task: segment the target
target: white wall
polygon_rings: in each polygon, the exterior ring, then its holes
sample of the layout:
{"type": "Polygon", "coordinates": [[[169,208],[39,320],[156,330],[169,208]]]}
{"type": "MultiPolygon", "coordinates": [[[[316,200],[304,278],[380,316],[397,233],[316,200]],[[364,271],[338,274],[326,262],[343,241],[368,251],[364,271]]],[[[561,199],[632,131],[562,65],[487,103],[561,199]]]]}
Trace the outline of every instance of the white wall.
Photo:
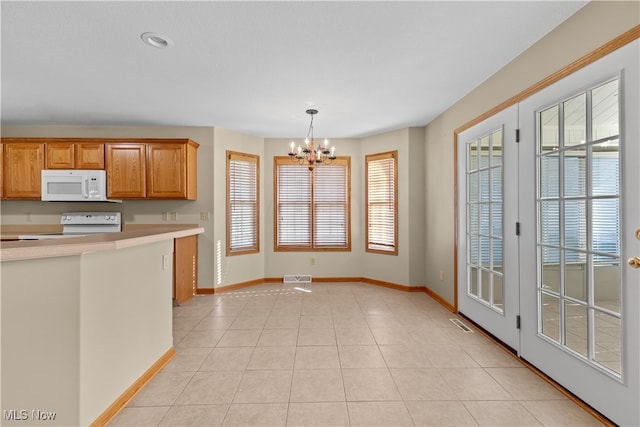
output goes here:
{"type": "MultiPolygon", "coordinates": [[[[213,243],[215,252],[213,258],[199,257],[200,266],[204,263],[214,265],[214,276],[213,286],[208,287],[221,287],[263,278],[265,265],[265,231],[271,228],[265,226],[264,198],[266,181],[265,174],[264,142],[263,138],[244,134],[215,127],[214,134],[213,167],[214,171],[213,190],[214,231],[213,243]],[[260,253],[253,254],[226,256],[226,150],[241,152],[260,156],[260,253]]],[[[200,288],[206,287],[201,284],[200,288]]]]}

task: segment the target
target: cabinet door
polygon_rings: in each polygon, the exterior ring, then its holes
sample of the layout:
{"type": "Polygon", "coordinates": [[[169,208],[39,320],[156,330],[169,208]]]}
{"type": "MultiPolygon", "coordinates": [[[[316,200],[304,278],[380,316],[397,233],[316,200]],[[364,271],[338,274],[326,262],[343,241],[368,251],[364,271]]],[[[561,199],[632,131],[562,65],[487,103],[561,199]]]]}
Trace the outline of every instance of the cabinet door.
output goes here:
{"type": "Polygon", "coordinates": [[[93,169],[100,170],[105,168],[104,143],[75,143],[75,169],[93,169]]]}
{"type": "Polygon", "coordinates": [[[107,193],[109,198],[120,199],[131,198],[135,199],[140,198],[145,198],[146,194],[146,183],[145,162],[146,144],[128,143],[105,144],[106,154],[105,159],[107,174],[107,193]]]}
{"type": "Polygon", "coordinates": [[[197,243],[198,245],[197,235],[174,239],[174,297],[177,301],[179,305],[190,299],[195,295],[197,288],[198,269],[197,260],[197,243]]]}
{"type": "Polygon", "coordinates": [[[147,146],[147,160],[148,172],[147,177],[148,187],[147,198],[174,199],[183,199],[187,196],[186,191],[187,187],[186,178],[186,144],[161,143],[149,143],[147,146]]]}
{"type": "Polygon", "coordinates": [[[41,171],[45,165],[45,145],[42,143],[5,143],[4,147],[3,170],[4,198],[11,199],[41,199],[41,171]]]}
{"type": "Polygon", "coordinates": [[[62,143],[46,143],[46,169],[75,169],[74,156],[74,144],[61,142],[62,143]]]}

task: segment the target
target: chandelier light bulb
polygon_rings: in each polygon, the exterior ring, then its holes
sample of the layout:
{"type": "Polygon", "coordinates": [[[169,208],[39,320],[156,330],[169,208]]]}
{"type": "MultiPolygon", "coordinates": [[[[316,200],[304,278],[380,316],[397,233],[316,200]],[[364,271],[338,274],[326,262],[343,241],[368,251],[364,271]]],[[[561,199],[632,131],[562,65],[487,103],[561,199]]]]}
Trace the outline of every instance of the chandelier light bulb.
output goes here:
{"type": "Polygon", "coordinates": [[[313,132],[313,116],[319,112],[314,109],[309,109],[305,112],[310,115],[311,119],[307,135],[304,141],[305,145],[303,149],[302,145],[298,145],[296,153],[295,147],[295,143],[293,140],[290,144],[290,149],[288,154],[292,161],[301,164],[307,164],[309,171],[313,171],[315,165],[329,164],[336,159],[334,146],[333,145],[329,151],[329,142],[326,138],[323,140],[322,147],[316,147],[313,132]]]}

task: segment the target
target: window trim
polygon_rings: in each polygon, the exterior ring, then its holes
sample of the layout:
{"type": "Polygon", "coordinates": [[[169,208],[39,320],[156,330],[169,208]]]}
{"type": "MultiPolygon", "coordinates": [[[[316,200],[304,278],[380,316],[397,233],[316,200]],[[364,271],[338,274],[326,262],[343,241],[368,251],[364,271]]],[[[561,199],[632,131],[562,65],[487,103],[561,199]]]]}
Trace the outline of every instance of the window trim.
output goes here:
{"type": "MultiPolygon", "coordinates": [[[[346,180],[345,184],[346,198],[346,217],[347,228],[346,245],[338,247],[314,246],[314,241],[313,226],[315,218],[314,199],[311,199],[311,215],[310,220],[311,228],[310,245],[296,245],[278,246],[278,164],[297,165],[287,156],[274,156],[273,171],[273,204],[274,208],[273,225],[273,239],[275,252],[350,252],[352,246],[351,242],[352,228],[351,214],[352,210],[351,189],[351,156],[338,156],[334,162],[344,162],[346,169],[346,180]]],[[[316,165],[316,169],[324,167],[323,165],[316,165]]],[[[313,179],[311,179],[312,193],[314,183],[313,179]]],[[[307,168],[307,165],[300,165],[301,168],[307,168]]]]}
{"type": "Polygon", "coordinates": [[[365,158],[365,252],[374,253],[398,256],[398,150],[392,151],[366,155],[365,158]],[[375,249],[370,247],[371,243],[369,239],[369,230],[370,226],[369,221],[369,164],[371,162],[385,159],[393,159],[394,171],[394,190],[394,214],[393,223],[394,233],[394,241],[393,250],[387,250],[375,249]]]}
{"type": "Polygon", "coordinates": [[[226,153],[226,255],[231,256],[260,253],[260,157],[257,155],[227,150],[226,153]],[[248,249],[234,250],[231,247],[231,188],[231,181],[230,164],[231,160],[237,160],[244,161],[248,163],[255,163],[256,167],[256,191],[255,198],[256,202],[255,221],[255,229],[256,235],[255,246],[248,249]]]}

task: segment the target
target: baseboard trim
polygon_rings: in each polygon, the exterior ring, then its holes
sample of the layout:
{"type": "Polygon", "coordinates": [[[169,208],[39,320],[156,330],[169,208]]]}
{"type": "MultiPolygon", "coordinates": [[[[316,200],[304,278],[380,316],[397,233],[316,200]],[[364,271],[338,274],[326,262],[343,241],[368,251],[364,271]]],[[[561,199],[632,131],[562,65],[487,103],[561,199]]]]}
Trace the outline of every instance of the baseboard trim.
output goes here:
{"type": "Polygon", "coordinates": [[[145,385],[159,373],[176,354],[176,350],[172,347],[165,353],[130,386],[92,423],[89,425],[92,427],[105,426],[114,419],[116,415],[143,389],[145,385]]]}
{"type": "MultiPolygon", "coordinates": [[[[455,306],[432,290],[425,286],[409,286],[363,277],[313,277],[312,282],[321,283],[333,283],[356,282],[365,283],[397,290],[405,292],[424,292],[448,310],[452,312],[456,312],[455,306]]],[[[217,294],[231,291],[264,283],[282,283],[283,277],[267,277],[260,279],[255,279],[250,281],[242,282],[217,288],[198,288],[196,294],[217,294]]]]}

